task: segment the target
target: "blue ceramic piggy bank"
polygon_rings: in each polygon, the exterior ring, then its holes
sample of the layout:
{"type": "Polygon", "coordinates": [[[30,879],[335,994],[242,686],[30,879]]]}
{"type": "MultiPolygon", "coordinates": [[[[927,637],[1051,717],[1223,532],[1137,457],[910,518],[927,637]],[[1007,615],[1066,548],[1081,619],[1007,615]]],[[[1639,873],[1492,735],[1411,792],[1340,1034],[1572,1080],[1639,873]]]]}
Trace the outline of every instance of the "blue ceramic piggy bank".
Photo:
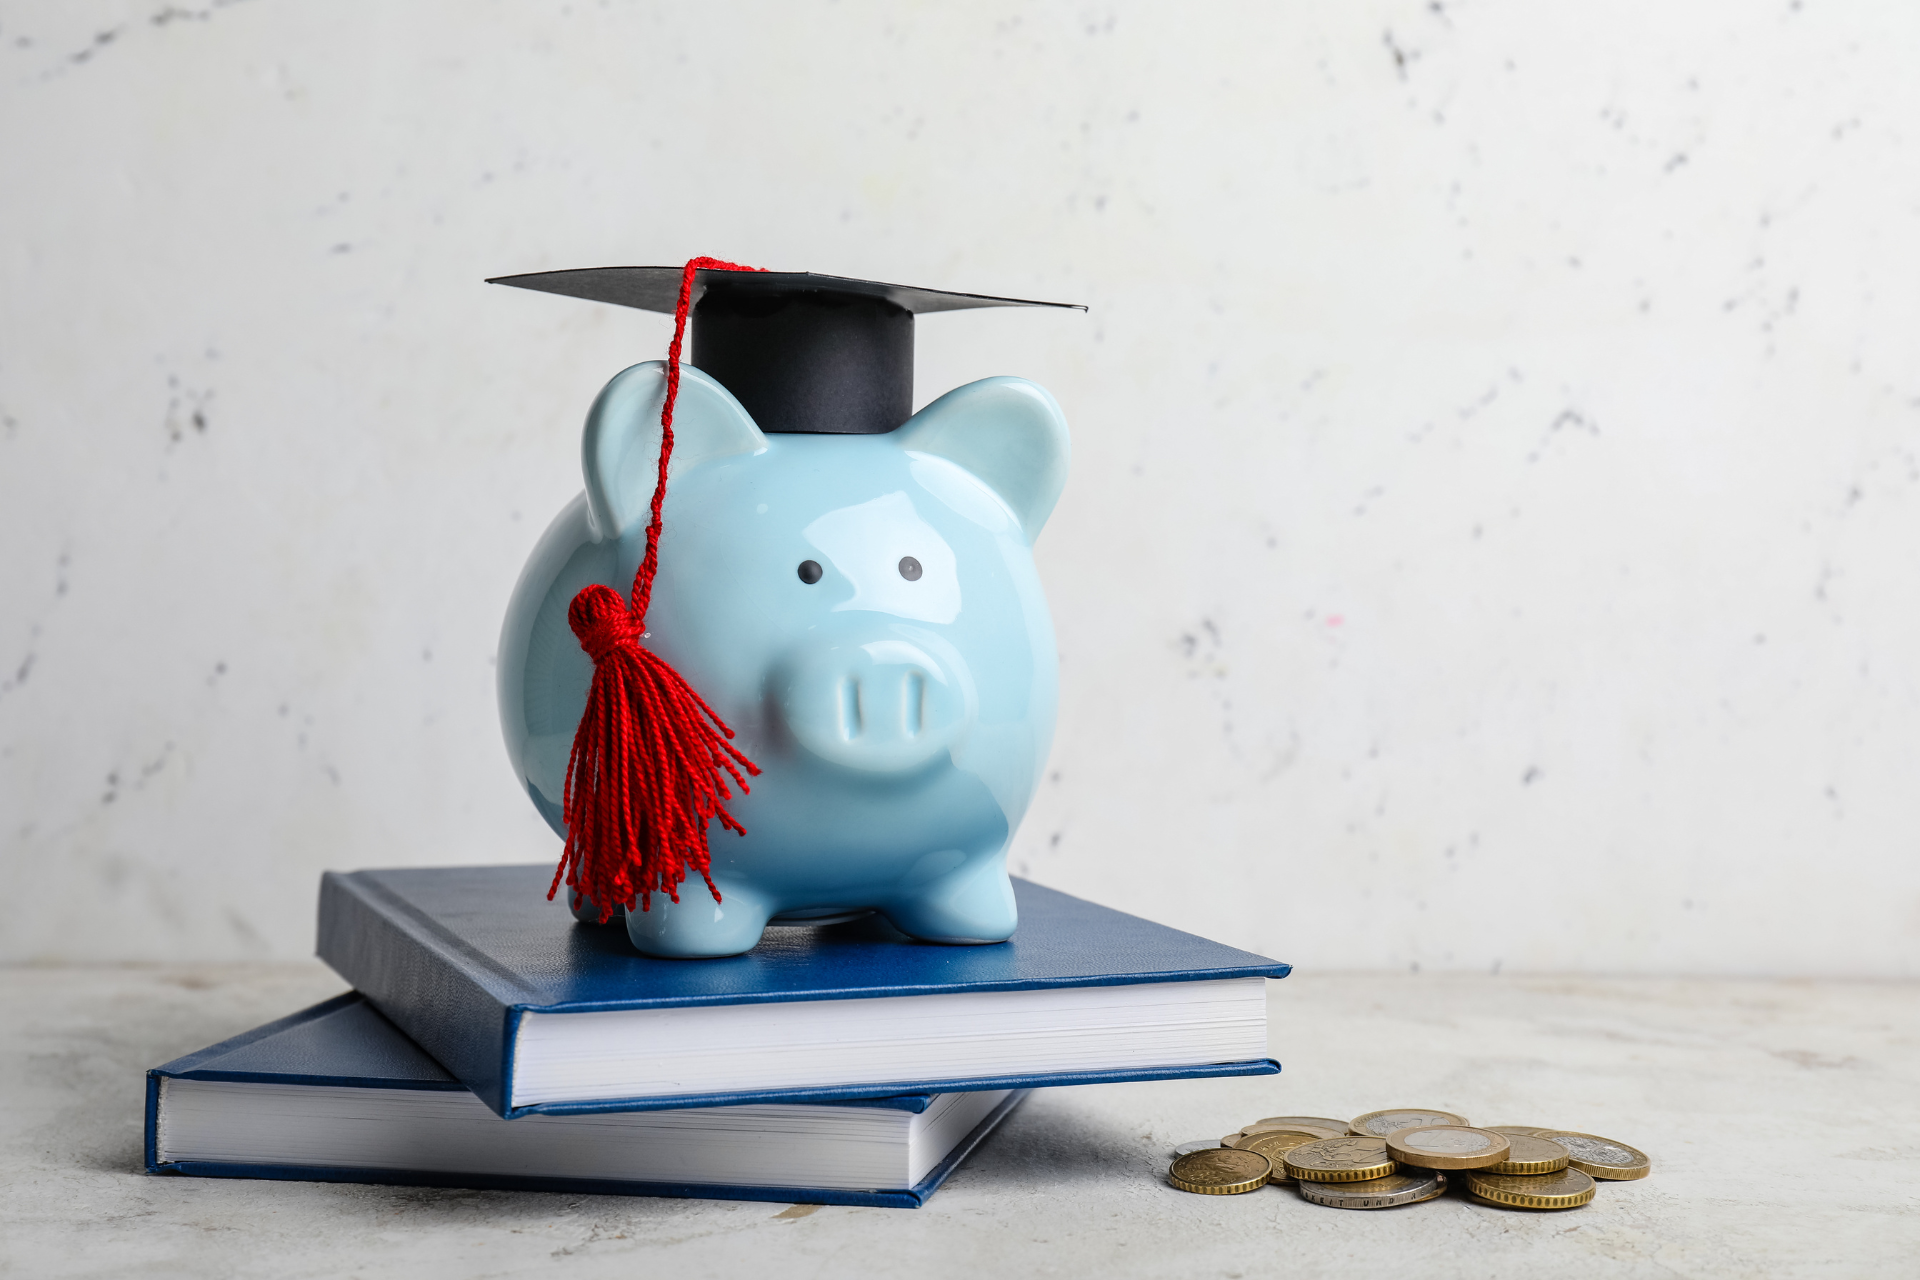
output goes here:
{"type": "MultiPolygon", "coordinates": [[[[848,435],[763,433],[741,403],[714,378],[683,365],[657,578],[644,642],[670,663],[738,734],[737,743],[764,771],[730,807],[747,834],[709,830],[716,901],[703,890],[623,913],[633,945],[654,957],[714,957],[750,950],[769,923],[818,923],[875,910],[912,937],[953,944],[1004,941],[1017,925],[1004,854],[1043,770],[1055,722],[1058,672],[1053,631],[1030,549],[1065,484],[1069,447],[1064,417],[1048,392],[1020,378],[990,378],[951,391],[890,432],[848,435]]],[[[511,762],[538,810],[563,836],[562,799],[570,749],[593,672],[565,617],[574,594],[593,582],[624,592],[640,561],[657,463],[666,366],[651,362],[624,370],[600,393],[584,429],[585,492],[562,511],[536,547],[509,606],[498,659],[502,718],[511,762]]]]}

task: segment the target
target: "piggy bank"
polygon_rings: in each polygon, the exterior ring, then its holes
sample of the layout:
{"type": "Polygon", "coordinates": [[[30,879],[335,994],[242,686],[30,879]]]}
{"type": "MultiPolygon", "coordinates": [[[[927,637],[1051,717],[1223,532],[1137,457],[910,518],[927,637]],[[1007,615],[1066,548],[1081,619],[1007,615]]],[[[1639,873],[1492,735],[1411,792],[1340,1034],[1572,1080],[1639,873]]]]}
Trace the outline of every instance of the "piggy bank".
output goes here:
{"type": "MultiPolygon", "coordinates": [[[[635,947],[653,957],[716,957],[752,949],[769,923],[825,923],[875,911],[912,938],[945,943],[995,943],[1011,936],[1018,919],[1004,858],[1044,768],[1057,712],[1057,655],[1031,547],[1064,486],[1070,444],[1062,412],[1047,391],[1020,378],[989,378],[949,392],[891,431],[867,434],[765,433],[720,381],[682,365],[660,552],[644,643],[672,665],[737,733],[736,743],[763,771],[730,807],[746,834],[710,827],[711,878],[720,900],[701,890],[619,913],[635,947]]],[[[642,557],[659,452],[666,366],[654,361],[620,372],[592,405],[583,440],[584,489],[543,534],[511,597],[499,652],[499,701],[510,760],[536,808],[564,838],[563,793],[571,746],[594,671],[566,621],[570,600],[594,582],[624,593],[642,557]]],[[[575,914],[598,920],[602,913],[575,897],[575,914]]]]}

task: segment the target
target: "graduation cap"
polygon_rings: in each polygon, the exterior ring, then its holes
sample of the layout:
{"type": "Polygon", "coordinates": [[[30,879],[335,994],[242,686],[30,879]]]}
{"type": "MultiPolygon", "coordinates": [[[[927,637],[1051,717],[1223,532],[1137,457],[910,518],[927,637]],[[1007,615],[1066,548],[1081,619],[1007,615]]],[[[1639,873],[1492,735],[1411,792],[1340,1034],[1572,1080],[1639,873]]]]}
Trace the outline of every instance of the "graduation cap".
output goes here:
{"type": "Polygon", "coordinates": [[[989,307],[1070,305],[925,289],[809,273],[769,272],[711,258],[696,258],[679,267],[614,267],[514,275],[488,281],[674,315],[661,414],[662,439],[644,554],[627,597],[600,582],[581,589],[568,606],[569,625],[595,665],[586,705],[574,738],[564,792],[565,846],[548,898],[564,880],[575,894],[599,907],[603,921],[615,905],[646,910],[654,892],[679,902],[678,886],[697,870],[717,902],[722,895],[710,876],[709,822],[745,834],[724,803],[761,771],[732,742],[733,732],[675,670],[643,643],[657,565],[683,340],[690,321],[693,329],[692,363],[733,393],[763,432],[877,434],[900,427],[912,412],[913,316],[921,313],[989,307]]]}
{"type": "MultiPolygon", "coordinates": [[[[1044,307],[1085,310],[1083,306],[912,287],[808,272],[782,272],[696,267],[689,297],[693,364],[732,392],[764,433],[870,434],[893,431],[911,416],[913,395],[914,316],[927,313],[997,307],[1044,307]]],[[[680,311],[684,266],[630,266],[551,271],[492,278],[494,283],[670,314],[680,311]]]]}

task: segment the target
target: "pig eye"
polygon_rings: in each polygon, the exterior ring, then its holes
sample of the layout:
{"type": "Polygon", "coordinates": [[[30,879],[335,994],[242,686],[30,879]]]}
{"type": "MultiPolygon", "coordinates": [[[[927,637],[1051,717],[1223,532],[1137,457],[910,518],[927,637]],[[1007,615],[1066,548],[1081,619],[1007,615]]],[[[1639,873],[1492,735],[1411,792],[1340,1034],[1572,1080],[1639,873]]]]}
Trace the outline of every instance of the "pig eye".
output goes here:
{"type": "Polygon", "coordinates": [[[923,571],[920,562],[912,556],[901,557],[898,563],[898,571],[903,578],[908,581],[916,581],[920,579],[923,571]]]}
{"type": "Polygon", "coordinates": [[[823,575],[823,570],[820,564],[810,559],[801,562],[798,567],[798,576],[803,583],[810,585],[819,582],[823,575]]]}

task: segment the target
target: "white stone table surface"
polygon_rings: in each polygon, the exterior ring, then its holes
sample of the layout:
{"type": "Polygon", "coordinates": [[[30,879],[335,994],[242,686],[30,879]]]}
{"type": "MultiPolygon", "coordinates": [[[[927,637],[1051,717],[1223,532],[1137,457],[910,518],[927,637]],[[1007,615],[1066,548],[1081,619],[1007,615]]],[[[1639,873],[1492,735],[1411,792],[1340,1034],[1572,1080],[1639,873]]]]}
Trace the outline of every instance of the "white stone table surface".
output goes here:
{"type": "Polygon", "coordinates": [[[11,1276],[547,1277],[1128,1276],[1670,1277],[1920,1275],[1920,984],[1711,980],[1299,975],[1270,986],[1277,1077],[1075,1088],[1037,1093],[920,1211],[146,1176],[140,1162],[143,1070],[338,992],[339,980],[316,965],[1,970],[0,1273],[11,1276]],[[1618,1137],[1651,1153],[1655,1172],[1647,1181],[1603,1184],[1592,1206],[1563,1214],[1502,1211],[1457,1197],[1370,1214],[1317,1207],[1278,1187],[1234,1198],[1180,1194],[1162,1180],[1170,1146],[1276,1113],[1348,1115],[1393,1104],[1453,1108],[1479,1123],[1541,1123],[1618,1137]]]}

